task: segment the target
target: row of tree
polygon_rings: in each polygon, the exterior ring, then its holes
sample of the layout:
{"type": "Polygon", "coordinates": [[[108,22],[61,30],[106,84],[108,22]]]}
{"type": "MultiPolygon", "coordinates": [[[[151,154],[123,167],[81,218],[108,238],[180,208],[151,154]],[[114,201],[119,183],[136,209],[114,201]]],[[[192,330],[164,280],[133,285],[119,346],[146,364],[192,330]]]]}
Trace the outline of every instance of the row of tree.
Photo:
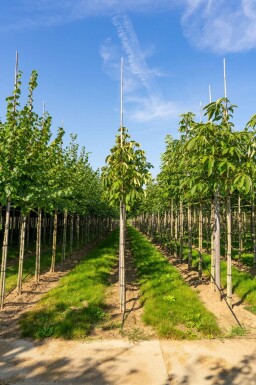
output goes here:
{"type": "Polygon", "coordinates": [[[168,221],[164,217],[164,212],[168,213],[170,234],[174,242],[179,243],[180,255],[182,259],[182,249],[184,234],[184,228],[186,224],[186,237],[189,250],[189,260],[191,262],[193,225],[196,221],[193,218],[192,207],[196,207],[198,233],[199,271],[201,275],[202,254],[203,250],[203,222],[210,225],[212,260],[211,276],[217,288],[221,293],[220,267],[221,245],[220,240],[221,234],[221,214],[220,205],[222,201],[222,211],[225,215],[225,226],[222,220],[222,226],[225,230],[222,234],[226,237],[227,277],[227,299],[230,306],[232,305],[232,264],[231,259],[232,235],[231,222],[232,224],[231,206],[236,207],[238,229],[236,233],[241,246],[241,200],[251,213],[251,227],[252,241],[254,248],[254,268],[256,269],[255,205],[256,141],[255,129],[256,125],[256,114],[252,117],[243,130],[235,130],[232,120],[235,106],[231,104],[227,98],[222,98],[209,104],[204,109],[207,122],[196,122],[194,114],[190,112],[182,115],[179,127],[180,139],[173,139],[169,134],[166,139],[166,149],[162,157],[161,170],[156,180],[147,186],[147,197],[142,201],[138,211],[140,213],[162,212],[162,221],[168,221]],[[204,212],[208,212],[208,219],[203,217],[204,212]]]}
{"type": "MultiPolygon", "coordinates": [[[[83,146],[80,150],[75,135],[71,135],[70,144],[63,147],[64,131],[63,127],[58,128],[56,137],[52,138],[51,126],[52,118],[46,111],[41,116],[34,111],[33,100],[34,91],[37,86],[37,72],[33,70],[29,82],[27,102],[21,107],[21,73],[16,70],[14,90],[12,95],[7,98],[7,108],[5,121],[0,121],[0,206],[4,208],[4,215],[1,228],[3,241],[0,286],[0,306],[3,307],[4,300],[8,245],[10,234],[10,214],[12,208],[17,208],[19,212],[19,269],[17,285],[17,292],[21,294],[22,284],[22,275],[25,247],[25,237],[28,217],[32,212],[36,214],[37,238],[35,272],[36,280],[39,281],[42,226],[42,217],[52,216],[52,244],[53,250],[51,271],[54,271],[57,236],[58,215],[61,214],[63,218],[63,244],[66,245],[66,235],[68,216],[72,227],[72,218],[82,216],[100,217],[104,218],[115,215],[114,211],[110,208],[108,203],[102,199],[102,187],[99,172],[92,169],[88,159],[88,154],[83,146]]],[[[11,226],[14,228],[14,221],[11,226]]],[[[65,256],[65,246],[63,252],[65,256]]]]}

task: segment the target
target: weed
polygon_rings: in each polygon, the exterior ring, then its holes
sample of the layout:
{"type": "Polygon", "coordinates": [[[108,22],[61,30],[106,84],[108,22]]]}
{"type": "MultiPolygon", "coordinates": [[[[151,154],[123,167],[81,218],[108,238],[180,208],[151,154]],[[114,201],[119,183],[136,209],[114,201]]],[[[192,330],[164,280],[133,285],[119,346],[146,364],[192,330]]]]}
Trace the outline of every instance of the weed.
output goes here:
{"type": "Polygon", "coordinates": [[[138,327],[135,327],[127,331],[121,330],[120,333],[123,337],[127,337],[129,341],[133,342],[134,343],[141,341],[144,341],[149,339],[149,337],[142,329],[138,327]]]}
{"type": "Polygon", "coordinates": [[[233,326],[229,334],[228,335],[229,338],[232,338],[240,336],[240,337],[246,335],[247,332],[246,329],[243,328],[239,326],[235,326],[234,328],[233,326]]]}
{"type": "Polygon", "coordinates": [[[50,325],[45,325],[39,328],[37,334],[36,332],[36,336],[40,339],[43,339],[48,338],[52,336],[54,332],[54,327],[50,325]]]}

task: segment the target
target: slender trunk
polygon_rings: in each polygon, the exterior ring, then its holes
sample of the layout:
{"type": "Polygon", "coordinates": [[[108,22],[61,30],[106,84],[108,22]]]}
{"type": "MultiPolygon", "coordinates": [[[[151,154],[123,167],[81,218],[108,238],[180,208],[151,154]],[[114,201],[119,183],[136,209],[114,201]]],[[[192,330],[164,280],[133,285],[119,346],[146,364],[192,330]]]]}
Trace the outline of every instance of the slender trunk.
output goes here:
{"type": "Polygon", "coordinates": [[[30,236],[30,214],[28,214],[27,217],[26,233],[26,249],[29,250],[30,236]]]}
{"type": "Polygon", "coordinates": [[[210,277],[211,287],[212,291],[215,291],[216,287],[215,289],[215,212],[214,199],[211,204],[211,279],[210,277]]]}
{"type": "Polygon", "coordinates": [[[43,247],[45,250],[46,246],[46,237],[47,221],[46,213],[44,210],[43,225],[43,247]]]}
{"type": "Polygon", "coordinates": [[[2,210],[2,206],[0,203],[0,228],[2,231],[3,221],[2,210]]]}
{"type": "Polygon", "coordinates": [[[21,220],[20,239],[19,258],[18,276],[17,283],[17,292],[20,296],[22,292],[22,287],[23,271],[24,257],[25,243],[26,223],[26,216],[21,213],[21,220]]]}
{"type": "Polygon", "coordinates": [[[51,245],[51,241],[53,238],[53,220],[52,216],[50,216],[49,221],[49,246],[51,245]]]}
{"type": "Polygon", "coordinates": [[[221,298],[221,288],[220,267],[220,209],[219,196],[218,192],[215,193],[214,202],[214,217],[215,215],[214,225],[215,235],[214,233],[215,247],[215,281],[216,285],[219,290],[220,294],[220,300],[221,298]]]}
{"type": "Polygon", "coordinates": [[[120,295],[120,310],[122,314],[124,314],[126,309],[126,300],[125,279],[125,211],[125,204],[122,200],[120,203],[120,237],[119,258],[119,273],[120,295]]]}
{"type": "Polygon", "coordinates": [[[199,228],[198,241],[199,259],[198,272],[199,276],[199,280],[203,279],[202,278],[202,259],[203,241],[203,218],[202,209],[202,205],[200,202],[199,209],[199,228]]]}
{"type": "Polygon", "coordinates": [[[178,214],[176,209],[175,216],[175,248],[174,255],[176,259],[178,255],[178,241],[177,243],[178,237],[178,214]]]}
{"type": "Polygon", "coordinates": [[[253,196],[252,203],[252,223],[253,245],[253,270],[254,276],[256,273],[256,233],[255,216],[255,207],[254,198],[253,196]]]}
{"type": "Polygon", "coordinates": [[[239,245],[239,249],[238,260],[239,264],[241,263],[242,251],[242,224],[241,207],[241,198],[239,195],[238,200],[238,233],[239,245]]]}
{"type": "Polygon", "coordinates": [[[192,266],[192,222],[191,209],[189,204],[188,206],[188,213],[187,211],[188,219],[188,270],[191,270],[192,266]]]}
{"type": "MultiPolygon", "coordinates": [[[[76,221],[76,245],[77,249],[79,249],[80,237],[80,219],[79,214],[77,214],[76,221]]],[[[101,231],[100,232],[101,234],[101,231]]]]}
{"type": "Polygon", "coordinates": [[[0,281],[0,308],[3,309],[4,303],[5,288],[6,274],[6,266],[7,262],[8,244],[9,233],[10,219],[10,199],[8,199],[7,203],[5,221],[5,226],[3,243],[2,252],[1,274],[0,281]]]}
{"type": "Polygon", "coordinates": [[[13,238],[15,227],[15,210],[13,207],[12,214],[10,220],[10,224],[9,226],[11,227],[10,242],[10,246],[14,245],[13,244],[13,238]]]}
{"type": "Polygon", "coordinates": [[[67,210],[64,211],[64,217],[63,230],[63,234],[62,251],[62,261],[64,261],[66,257],[66,245],[67,229],[67,210]]]}
{"type": "Polygon", "coordinates": [[[35,275],[35,279],[36,283],[39,283],[40,277],[40,269],[41,251],[41,238],[42,220],[42,212],[41,208],[38,208],[38,213],[37,230],[36,249],[36,256],[35,275]]]}
{"type": "Polygon", "coordinates": [[[179,239],[180,243],[179,254],[180,263],[182,263],[183,259],[183,203],[184,202],[180,201],[180,213],[179,220],[180,218],[179,225],[179,239]]]}
{"type": "Polygon", "coordinates": [[[54,272],[55,270],[56,253],[57,245],[57,210],[56,208],[54,215],[53,233],[53,237],[52,252],[52,258],[50,272],[54,272]]]}
{"type": "Polygon", "coordinates": [[[231,249],[231,202],[230,195],[228,195],[227,198],[227,214],[226,212],[227,220],[227,302],[231,308],[232,306],[232,268],[231,249]]]}
{"type": "Polygon", "coordinates": [[[70,217],[70,257],[72,256],[73,250],[73,237],[74,229],[73,231],[74,227],[74,214],[71,214],[70,217]]]}
{"type": "Polygon", "coordinates": [[[171,202],[171,211],[170,226],[170,252],[172,256],[173,253],[173,225],[174,221],[173,208],[173,199],[171,202]]]}

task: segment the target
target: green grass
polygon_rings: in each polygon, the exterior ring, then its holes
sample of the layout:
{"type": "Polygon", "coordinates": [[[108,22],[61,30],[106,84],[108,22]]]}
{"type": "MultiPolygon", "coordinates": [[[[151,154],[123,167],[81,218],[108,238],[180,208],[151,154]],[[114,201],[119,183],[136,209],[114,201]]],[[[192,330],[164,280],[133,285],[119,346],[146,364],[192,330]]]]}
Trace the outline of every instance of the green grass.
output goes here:
{"type": "MultiPolygon", "coordinates": [[[[8,248],[8,252],[6,274],[6,278],[5,295],[6,295],[15,288],[17,284],[18,268],[19,248],[14,246],[8,248]]],[[[31,278],[35,273],[35,244],[30,245],[29,252],[29,256],[25,255],[23,269],[23,280],[31,278]]],[[[47,248],[41,252],[41,259],[40,263],[41,267],[41,272],[45,271],[50,269],[52,257],[52,247],[47,246],[47,248]]],[[[56,257],[56,265],[61,261],[61,255],[62,253],[61,246],[57,246],[56,257]]],[[[66,248],[66,258],[70,257],[70,250],[68,246],[66,248]]],[[[73,253],[78,249],[74,245],[73,249],[73,253]]]]}
{"type": "Polygon", "coordinates": [[[38,339],[52,337],[68,339],[79,339],[84,338],[90,334],[94,326],[106,320],[107,315],[104,310],[105,300],[105,292],[106,288],[109,284],[109,275],[114,266],[117,262],[118,232],[114,231],[107,239],[103,241],[87,254],[84,260],[77,265],[72,271],[60,280],[58,286],[46,294],[38,304],[34,310],[27,313],[22,317],[21,324],[22,336],[27,337],[32,337],[38,339]]]}
{"type": "MultiPolygon", "coordinates": [[[[6,274],[6,286],[5,290],[6,294],[15,288],[17,283],[18,267],[18,257],[12,252],[9,254],[8,252],[8,260],[12,259],[12,264],[7,265],[6,274]],[[16,257],[17,261],[14,265],[13,261],[16,257]]],[[[35,255],[32,251],[32,253],[29,257],[25,257],[24,261],[23,270],[23,279],[30,278],[34,275],[35,271],[35,255]]],[[[41,271],[45,270],[51,266],[52,252],[51,250],[41,252],[41,271]]],[[[61,260],[61,249],[58,247],[56,255],[56,263],[59,263],[61,260]]]]}
{"type": "Polygon", "coordinates": [[[180,339],[213,338],[221,335],[221,332],[217,324],[215,316],[206,309],[200,300],[196,292],[191,289],[184,281],[176,268],[171,265],[166,259],[149,241],[133,228],[129,228],[128,232],[131,245],[131,250],[138,273],[141,290],[141,301],[144,308],[143,319],[145,323],[154,327],[157,331],[160,337],[180,339]]]}

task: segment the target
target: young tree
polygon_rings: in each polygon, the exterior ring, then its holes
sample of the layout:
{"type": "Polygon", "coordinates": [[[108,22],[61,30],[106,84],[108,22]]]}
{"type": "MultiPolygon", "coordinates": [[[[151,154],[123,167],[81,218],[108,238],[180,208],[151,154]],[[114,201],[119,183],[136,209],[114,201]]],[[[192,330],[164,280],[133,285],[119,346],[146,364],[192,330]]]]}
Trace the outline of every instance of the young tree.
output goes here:
{"type": "Polygon", "coordinates": [[[149,170],[152,166],[146,160],[144,151],[140,149],[140,144],[130,139],[128,131],[124,126],[119,129],[120,134],[116,135],[116,142],[114,147],[110,150],[111,154],[106,159],[106,166],[102,168],[102,177],[104,193],[104,196],[109,199],[110,204],[114,206],[118,204],[120,205],[120,236],[119,259],[119,273],[120,295],[120,309],[123,314],[125,311],[125,227],[126,211],[130,211],[135,200],[143,193],[143,186],[150,178],[149,170]]]}

